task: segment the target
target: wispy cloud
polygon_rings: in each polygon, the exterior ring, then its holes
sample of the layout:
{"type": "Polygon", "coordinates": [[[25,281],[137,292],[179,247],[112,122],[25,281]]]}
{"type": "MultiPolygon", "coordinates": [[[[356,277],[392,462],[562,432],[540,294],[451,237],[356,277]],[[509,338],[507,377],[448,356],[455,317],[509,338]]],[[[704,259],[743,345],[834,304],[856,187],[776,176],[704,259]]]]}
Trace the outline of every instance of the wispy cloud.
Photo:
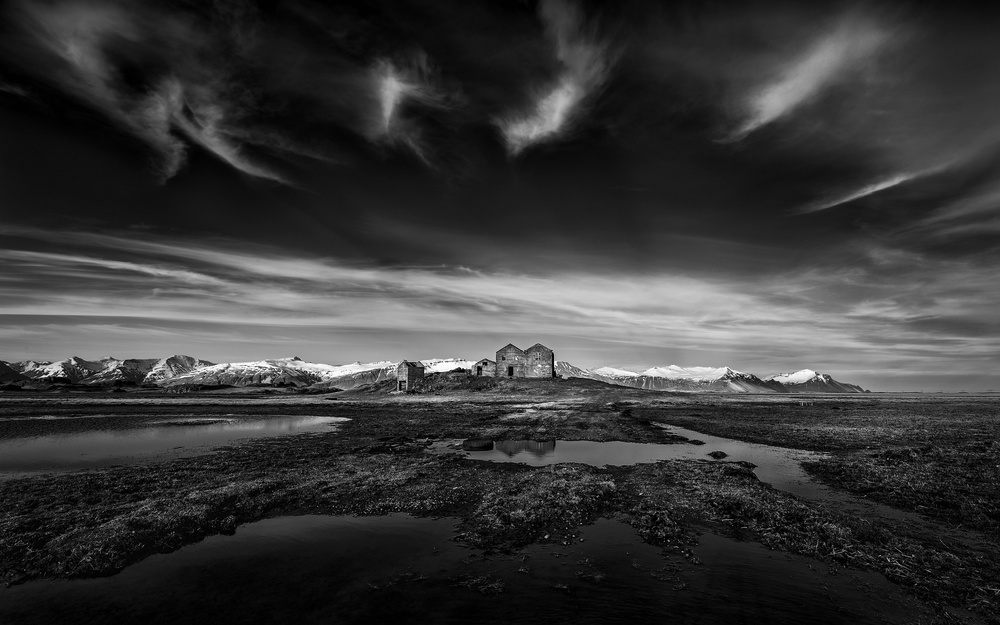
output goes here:
{"type": "Polygon", "coordinates": [[[258,327],[248,332],[264,336],[307,329],[333,331],[435,332],[453,337],[447,345],[462,344],[461,336],[489,332],[549,336],[571,345],[579,337],[594,337],[623,346],[669,345],[690,354],[734,354],[734,365],[751,358],[763,370],[785,366],[788,353],[804,366],[849,369],[853,361],[887,368],[905,366],[915,372],[946,365],[955,371],[992,365],[999,346],[994,310],[1000,299],[984,296],[995,279],[992,269],[961,262],[940,263],[934,275],[922,271],[927,259],[892,249],[869,249],[870,267],[837,270],[797,269],[749,284],[727,279],[697,279],[669,273],[600,275],[579,271],[529,275],[448,267],[381,267],[299,256],[264,248],[248,251],[231,242],[215,241],[213,245],[77,232],[47,232],[21,228],[6,233],[72,247],[72,252],[3,251],[5,271],[0,317],[95,318],[130,319],[155,326],[184,324],[258,327]]]}
{"type": "Polygon", "coordinates": [[[856,69],[870,59],[889,39],[888,33],[871,23],[850,18],[841,23],[836,30],[817,41],[807,52],[787,63],[780,71],[779,77],[748,96],[745,101],[746,119],[730,136],[729,140],[738,141],[758,129],[794,112],[798,108],[820,95],[823,90],[848,73],[856,69]]]}
{"type": "Polygon", "coordinates": [[[22,87],[15,85],[7,83],[0,83],[0,92],[8,93],[14,95],[24,97],[30,97],[28,91],[22,87]]]}
{"type": "MultiPolygon", "coordinates": [[[[198,80],[185,80],[171,74],[146,77],[147,86],[137,89],[124,83],[121,78],[122,64],[132,53],[159,54],[154,48],[165,43],[154,40],[167,32],[172,39],[169,44],[191,52],[202,43],[202,37],[190,23],[166,14],[151,14],[128,10],[128,5],[69,0],[64,2],[46,3],[23,2],[18,13],[21,22],[39,46],[62,63],[46,76],[62,89],[97,109],[152,147],[160,156],[159,173],[164,180],[174,176],[184,164],[187,147],[174,133],[180,134],[242,173],[287,184],[287,180],[270,169],[253,161],[226,129],[233,107],[220,96],[215,87],[226,80],[214,68],[202,65],[197,68],[198,80]]],[[[186,56],[161,59],[167,66],[189,62],[186,56]]]]}
{"type": "Polygon", "coordinates": [[[799,210],[800,213],[810,213],[832,208],[843,205],[897,186],[912,180],[920,176],[920,174],[914,173],[905,173],[896,175],[863,187],[856,191],[811,205],[805,207],[799,210]]]}
{"type": "Polygon", "coordinates": [[[434,71],[426,54],[420,52],[410,55],[403,64],[383,58],[377,61],[371,72],[379,110],[373,113],[366,133],[372,140],[405,145],[427,164],[433,164],[429,144],[424,135],[424,130],[418,121],[405,113],[405,107],[410,106],[426,109],[447,110],[455,106],[453,95],[446,92],[436,81],[434,71]]]}
{"type": "Polygon", "coordinates": [[[0,257],[6,261],[16,262],[29,267],[63,266],[68,267],[91,266],[116,271],[129,272],[159,278],[165,278],[193,285],[204,286],[224,286],[224,282],[211,276],[196,272],[153,264],[111,260],[75,254],[63,254],[17,250],[0,250],[0,257]]]}
{"type": "Polygon", "coordinates": [[[503,117],[497,121],[510,152],[516,154],[533,144],[554,139],[564,134],[586,98],[606,80],[611,63],[608,45],[596,41],[596,36],[589,32],[578,8],[564,0],[544,0],[540,6],[540,14],[555,45],[557,58],[563,68],[556,83],[541,90],[535,95],[532,110],[526,114],[516,114],[503,117]]]}
{"type": "Polygon", "coordinates": [[[173,77],[164,80],[156,91],[148,96],[139,109],[138,119],[151,123],[146,127],[170,163],[179,166],[183,158],[182,148],[169,132],[171,128],[177,129],[190,140],[241,172],[254,177],[268,179],[290,185],[286,178],[256,163],[245,155],[243,150],[225,129],[226,115],[224,106],[211,89],[203,86],[188,88],[178,79],[173,77]]]}

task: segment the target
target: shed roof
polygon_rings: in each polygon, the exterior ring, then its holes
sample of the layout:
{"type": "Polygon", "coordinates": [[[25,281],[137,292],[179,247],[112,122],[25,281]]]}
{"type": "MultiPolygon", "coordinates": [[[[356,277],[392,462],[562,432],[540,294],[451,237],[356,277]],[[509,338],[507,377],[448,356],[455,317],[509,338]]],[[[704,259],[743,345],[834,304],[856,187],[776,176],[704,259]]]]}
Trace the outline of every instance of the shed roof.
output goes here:
{"type": "Polygon", "coordinates": [[[496,351],[502,351],[506,350],[509,348],[513,348],[513,349],[523,353],[523,350],[522,350],[516,346],[511,343],[508,343],[507,345],[496,351]]]}
{"type": "Polygon", "coordinates": [[[411,368],[418,368],[423,369],[424,367],[421,362],[407,361],[405,360],[400,362],[397,368],[403,367],[405,366],[411,368]]]}
{"type": "Polygon", "coordinates": [[[536,344],[528,348],[525,352],[538,351],[544,351],[550,352],[554,351],[540,343],[536,343],[536,344]]]}

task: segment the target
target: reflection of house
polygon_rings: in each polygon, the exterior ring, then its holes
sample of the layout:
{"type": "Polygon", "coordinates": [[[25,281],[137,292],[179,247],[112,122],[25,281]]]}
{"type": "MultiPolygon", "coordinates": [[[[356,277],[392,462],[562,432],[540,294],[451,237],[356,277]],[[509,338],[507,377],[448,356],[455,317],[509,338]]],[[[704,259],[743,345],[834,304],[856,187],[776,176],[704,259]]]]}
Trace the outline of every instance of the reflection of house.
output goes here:
{"type": "Polygon", "coordinates": [[[487,376],[492,377],[496,375],[496,364],[494,361],[484,358],[473,365],[472,370],[472,374],[476,376],[487,376]]]}
{"type": "Polygon", "coordinates": [[[539,458],[555,451],[556,440],[546,441],[514,440],[495,441],[495,449],[508,456],[512,457],[522,452],[527,452],[539,458]]]}
{"type": "Polygon", "coordinates": [[[397,390],[402,391],[413,390],[415,386],[423,380],[424,376],[424,366],[419,362],[404,361],[398,365],[396,370],[397,386],[397,390]]]}
{"type": "Polygon", "coordinates": [[[524,351],[510,343],[496,352],[495,376],[517,378],[523,377],[532,378],[550,378],[555,377],[554,358],[554,351],[539,343],[524,351]]]}

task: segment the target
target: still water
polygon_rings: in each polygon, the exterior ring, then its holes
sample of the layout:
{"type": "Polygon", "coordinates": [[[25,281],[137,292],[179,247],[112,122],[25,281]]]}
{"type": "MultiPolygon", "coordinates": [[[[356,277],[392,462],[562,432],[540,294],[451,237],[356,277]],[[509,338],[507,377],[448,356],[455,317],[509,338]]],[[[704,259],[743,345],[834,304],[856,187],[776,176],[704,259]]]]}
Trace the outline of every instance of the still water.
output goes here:
{"type": "Polygon", "coordinates": [[[550,440],[546,441],[522,441],[477,439],[440,441],[431,445],[430,451],[434,453],[460,452],[473,459],[495,462],[513,462],[539,466],[561,463],[578,463],[596,466],[623,466],[669,460],[716,462],[748,462],[754,465],[754,472],[758,479],[777,489],[847,511],[916,523],[924,523],[920,515],[855,497],[844,491],[833,489],[813,480],[800,465],[803,461],[822,458],[826,454],[753,443],[713,436],[674,426],[660,425],[665,432],[688,440],[668,444],[550,440]],[[712,452],[722,452],[725,456],[712,456],[712,452]]]}
{"type": "Polygon", "coordinates": [[[751,443],[706,435],[679,427],[663,426],[664,432],[704,444],[681,443],[659,444],[612,441],[608,442],[552,440],[548,441],[491,441],[473,440],[471,446],[468,441],[448,441],[437,445],[434,449],[438,451],[463,451],[469,458],[498,462],[516,462],[536,466],[564,463],[579,463],[597,466],[611,465],[620,466],[669,460],[697,460],[714,461],[711,452],[724,452],[723,462],[744,461],[754,464],[757,477],[777,488],[802,496],[815,496],[823,487],[811,481],[800,465],[803,460],[819,458],[824,454],[751,443]]]}
{"type": "Polygon", "coordinates": [[[232,623],[414,623],[614,623],[618,622],[828,624],[917,622],[916,604],[879,575],[842,570],[835,577],[820,563],[769,551],[760,546],[706,533],[693,551],[702,564],[693,564],[642,542],[628,524],[604,519],[582,529],[583,542],[569,546],[534,545],[512,556],[486,556],[455,543],[456,521],[449,519],[420,519],[402,515],[382,517],[306,516],[275,518],[239,527],[235,536],[215,536],[167,555],[155,555],[110,578],[32,583],[0,590],[0,622],[11,625],[69,622],[80,624],[114,622],[170,623],[203,622],[232,623]]]}
{"type": "Polygon", "coordinates": [[[335,417],[277,415],[262,419],[175,417],[145,422],[141,428],[95,430],[0,439],[0,473],[9,476],[27,473],[75,470],[171,459],[207,453],[214,447],[230,444],[237,440],[329,431],[338,424],[350,419],[335,417]]]}

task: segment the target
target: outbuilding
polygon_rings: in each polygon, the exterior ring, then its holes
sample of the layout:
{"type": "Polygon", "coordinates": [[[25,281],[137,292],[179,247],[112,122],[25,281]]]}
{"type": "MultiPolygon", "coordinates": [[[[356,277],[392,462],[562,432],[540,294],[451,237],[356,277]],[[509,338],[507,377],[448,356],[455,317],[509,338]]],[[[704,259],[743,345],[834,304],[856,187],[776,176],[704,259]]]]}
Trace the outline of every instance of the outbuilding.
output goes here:
{"type": "Polygon", "coordinates": [[[424,378],[424,366],[419,362],[407,361],[403,360],[396,368],[397,387],[397,391],[406,391],[413,390],[424,378]]]}
{"type": "Polygon", "coordinates": [[[483,376],[494,377],[496,374],[496,362],[485,358],[473,364],[472,371],[473,376],[483,376]]]}

